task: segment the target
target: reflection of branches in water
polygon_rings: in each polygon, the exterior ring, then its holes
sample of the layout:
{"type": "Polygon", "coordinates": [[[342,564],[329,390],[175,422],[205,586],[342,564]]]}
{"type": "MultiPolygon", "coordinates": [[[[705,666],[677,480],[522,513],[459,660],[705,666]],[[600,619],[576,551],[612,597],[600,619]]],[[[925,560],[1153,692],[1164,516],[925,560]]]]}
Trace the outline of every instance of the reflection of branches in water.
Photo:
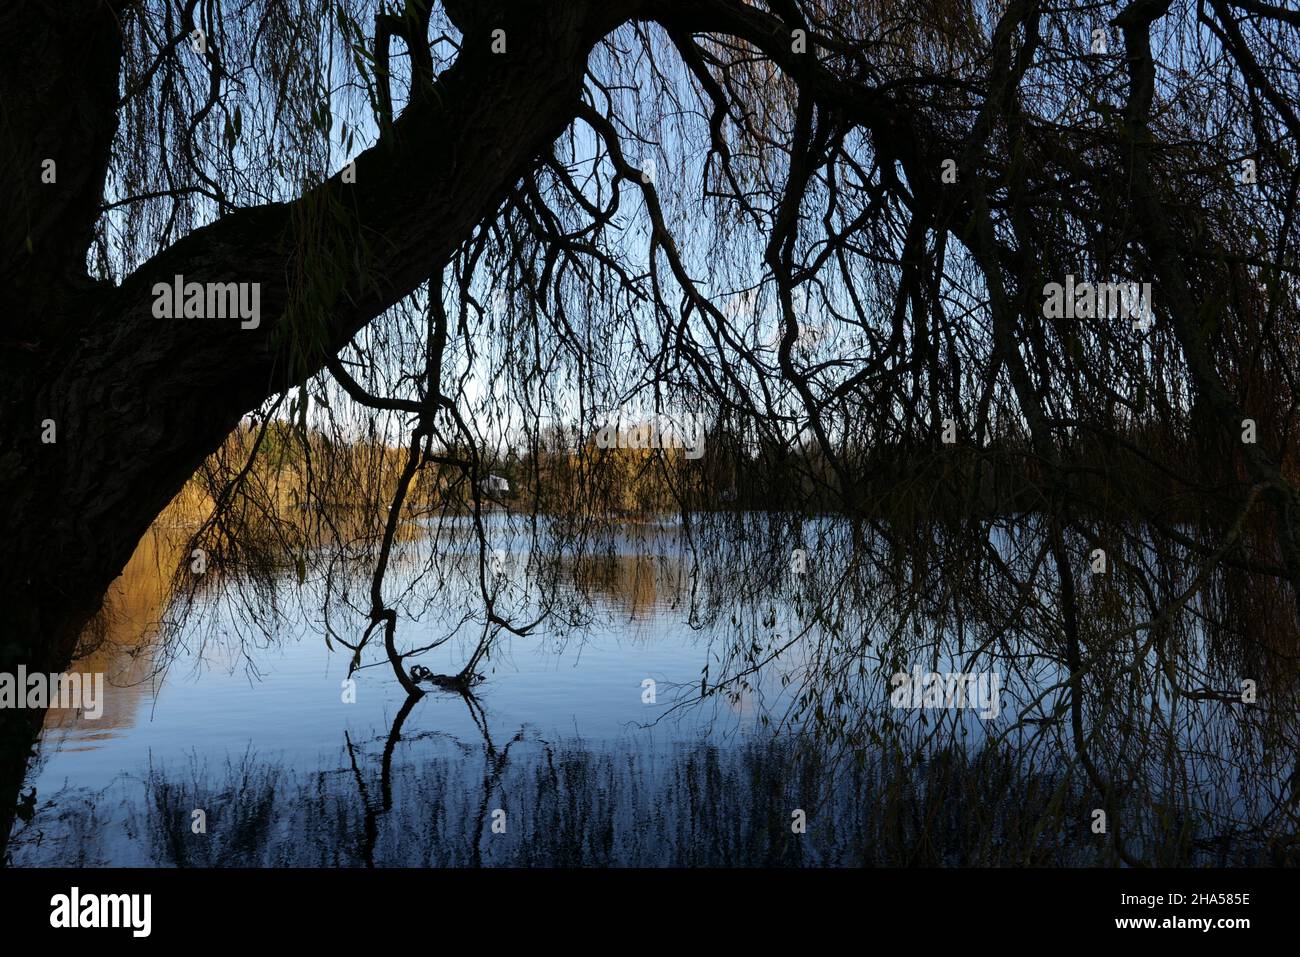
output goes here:
{"type": "MultiPolygon", "coordinates": [[[[424,697],[422,692],[408,695],[395,717],[385,742],[380,761],[380,800],[377,804],[371,800],[357,756],[357,751],[349,735],[345,732],[347,751],[364,810],[363,859],[368,867],[375,867],[375,844],[378,838],[380,818],[393,809],[392,767],[394,752],[401,738],[402,727],[416,704],[424,697]]],[[[456,692],[462,699],[484,742],[484,757],[483,796],[478,815],[479,821],[486,820],[490,799],[508,764],[509,751],[514,744],[524,739],[522,729],[499,753],[492,740],[486,714],[481,704],[471,693],[463,689],[456,692]]],[[[481,865],[481,830],[470,843],[470,858],[475,865],[481,865]]]]}
{"type": "MultiPolygon", "coordinates": [[[[1290,688],[1287,669],[1259,670],[1262,706],[1228,705],[1218,695],[1184,693],[1194,675],[1207,688],[1228,688],[1224,676],[1272,657],[1239,644],[1227,645],[1207,628],[1167,622],[1162,657],[1142,628],[1109,629],[1104,615],[1081,615],[1083,726],[1098,772],[1117,783],[1106,837],[1090,833],[1097,788],[1080,766],[1066,714],[1074,690],[1061,648],[1034,642],[1032,632],[1004,634],[1005,618],[959,621],[911,592],[899,596],[889,586],[889,576],[864,564],[862,575],[842,580],[841,590],[868,589],[873,597],[860,634],[822,613],[810,628],[797,609],[819,582],[799,582],[787,608],[723,622],[713,637],[723,672],[694,703],[744,698],[744,680],[760,695],[775,663],[787,666],[791,696],[769,738],[739,738],[729,746],[625,754],[541,741],[520,732],[498,749],[479,701],[461,696],[483,740],[458,758],[400,762],[398,745],[427,748],[430,735],[402,736],[419,696],[405,699],[379,752],[378,793],[367,782],[367,754],[345,735],[352,789],[333,772],[307,778],[246,758],[213,782],[193,768],[188,784],[151,768],[146,820],[132,824],[133,833],[152,835],[150,846],[131,852],[161,863],[312,863],[311,854],[274,834],[320,835],[336,856],[314,863],[565,864],[618,863],[879,863],[1108,864],[1127,859],[1154,864],[1295,862],[1295,713],[1282,704],[1290,688]],[[1007,675],[1008,713],[1004,723],[971,721],[969,712],[928,711],[901,716],[888,706],[887,676],[901,661],[976,671],[996,667],[1007,675]],[[744,653],[774,637],[783,654],[747,671],[744,653]],[[789,836],[789,813],[801,807],[817,825],[806,842],[789,836]],[[206,806],[215,824],[206,838],[188,835],[189,809],[206,806]],[[487,834],[488,816],[494,805],[509,809],[509,834],[487,834]],[[784,630],[797,620],[803,638],[791,643],[784,630]],[[1124,830],[1123,848],[1112,838],[1117,822],[1124,830]]],[[[1051,613],[1041,595],[990,595],[989,608],[1011,608],[1018,622],[1051,613]]],[[[80,830],[66,806],[39,813],[27,835],[80,830]]],[[[1040,567],[1041,550],[999,543],[1007,566],[1040,567]]],[[[119,850],[89,847],[76,860],[118,860],[119,850]]],[[[1089,609],[1104,607],[1105,584],[1079,597],[1089,609]]],[[[50,841],[41,861],[69,854],[67,841],[50,841]]],[[[105,819],[92,798],[81,811],[89,821],[105,819]]],[[[1159,586],[1183,595],[1187,583],[1175,576],[1159,586]]]]}
{"type": "Polygon", "coordinates": [[[356,750],[349,734],[345,731],[346,746],[360,797],[365,808],[364,847],[364,859],[368,867],[374,867],[374,845],[378,835],[378,821],[380,816],[391,810],[393,801],[391,776],[393,752],[400,738],[402,726],[413,708],[423,695],[408,695],[395,717],[385,744],[381,759],[380,790],[380,804],[376,807],[370,800],[363,775],[358,764],[356,750]]]}
{"type": "MultiPolygon", "coordinates": [[[[350,747],[354,768],[302,775],[247,754],[214,777],[193,768],[184,780],[154,767],[145,780],[143,800],[132,794],[115,815],[108,793],[67,797],[37,825],[57,840],[14,840],[15,863],[123,863],[200,866],[753,866],[844,865],[1068,866],[1117,864],[1112,842],[1088,830],[1093,804],[1078,770],[1033,768],[1012,748],[990,744],[974,751],[945,747],[919,759],[896,752],[856,754],[836,762],[825,749],[794,739],[754,742],[732,749],[698,746],[630,754],[586,747],[580,742],[546,743],[517,734],[506,748],[492,754],[481,746],[407,761],[393,759],[396,730],[385,741],[378,798],[365,783],[363,755],[350,747]],[[493,794],[508,813],[508,833],[487,834],[493,794]],[[190,833],[190,810],[200,806],[208,811],[208,834],[190,833]],[[806,812],[807,833],[797,835],[791,827],[795,810],[806,812]]],[[[1131,821],[1128,833],[1132,851],[1160,865],[1297,863],[1295,849],[1269,843],[1269,833],[1251,825],[1216,832],[1172,809],[1167,815],[1131,821]]],[[[427,747],[434,739],[419,735],[407,741],[427,747]]]]}
{"type": "MultiPolygon", "coordinates": [[[[809,733],[848,754],[863,747],[895,750],[905,760],[946,748],[978,729],[975,742],[1012,746],[1036,768],[1082,767],[1100,808],[1106,809],[1115,852],[1130,863],[1138,862],[1121,835],[1131,827],[1143,832],[1151,819],[1195,821],[1214,834],[1265,833],[1283,849],[1294,840],[1297,727],[1294,628],[1285,599],[1270,603],[1268,591],[1233,589],[1233,577],[1215,563],[1233,547],[1234,532],[1208,565],[1197,565],[1170,547],[1127,533],[1131,548],[1111,548],[1111,573],[1079,578],[1073,609],[1057,599],[1060,578],[1044,562],[1053,541],[1036,534],[1031,522],[986,539],[988,563],[965,560],[940,533],[914,550],[944,549],[936,561],[893,565],[869,540],[853,544],[844,533],[823,535],[815,551],[821,568],[789,580],[780,601],[756,602],[751,578],[744,589],[719,587],[717,595],[736,595],[736,608],[719,629],[697,692],[679,698],[668,713],[718,698],[757,710],[775,686],[789,704],[777,710],[777,727],[809,733]],[[963,712],[900,713],[889,706],[888,676],[917,666],[942,671],[995,672],[1004,677],[1010,713],[1003,722],[969,722],[963,712]],[[1261,614],[1224,634],[1224,611],[1247,602],[1261,614]],[[1255,681],[1260,697],[1254,705],[1242,701],[1242,679],[1255,681]]],[[[1062,535],[1060,551],[1086,555],[1088,542],[1062,535]]]]}
{"type": "MultiPolygon", "coordinates": [[[[892,542],[870,534],[855,536],[843,521],[739,513],[623,538],[628,554],[565,563],[571,598],[641,585],[640,572],[624,575],[618,568],[655,567],[656,602],[681,608],[708,643],[703,680],[669,710],[716,703],[761,715],[773,734],[809,734],[827,747],[827,762],[843,762],[865,747],[909,761],[964,742],[967,749],[989,743],[1014,748],[1030,768],[1082,769],[1081,752],[1094,764],[1091,805],[1108,810],[1110,839],[1170,818],[1195,823],[1204,835],[1256,835],[1286,850],[1297,832],[1295,635],[1284,587],[1262,588],[1258,579],[1222,560],[1234,555],[1233,534],[1205,561],[1191,561],[1183,549],[1119,524],[1105,530],[1109,572],[1076,576],[1074,640],[1069,640],[1044,518],[992,522],[980,540],[931,526],[895,530],[892,542]],[[918,665],[937,670],[1003,674],[1007,708],[1006,720],[972,725],[945,711],[901,715],[889,707],[885,678],[918,665]],[[709,521],[733,530],[701,552],[688,544],[709,521]],[[788,548],[805,546],[811,559],[805,576],[789,573],[788,548]],[[1245,677],[1257,682],[1258,703],[1243,704],[1240,687],[1245,677]]],[[[423,644],[435,648],[464,629],[488,627],[452,599],[440,635],[423,644]]],[[[1086,557],[1094,540],[1062,534],[1065,553],[1086,557]]],[[[415,566],[398,564],[405,574],[419,575],[415,566]]]]}

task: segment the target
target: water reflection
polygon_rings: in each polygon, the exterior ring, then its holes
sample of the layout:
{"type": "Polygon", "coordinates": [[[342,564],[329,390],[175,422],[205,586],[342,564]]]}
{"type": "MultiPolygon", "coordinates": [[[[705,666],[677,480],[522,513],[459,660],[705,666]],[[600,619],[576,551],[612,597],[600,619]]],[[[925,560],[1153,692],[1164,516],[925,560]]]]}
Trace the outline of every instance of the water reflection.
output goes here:
{"type": "Polygon", "coordinates": [[[151,680],[156,675],[155,651],[160,622],[170,598],[170,577],[182,556],[188,528],[164,521],[150,527],[120,577],[111,584],[101,612],[87,629],[79,653],[67,671],[87,675],[102,673],[112,691],[105,696],[103,714],[93,721],[85,719],[77,709],[50,708],[44,726],[46,735],[62,738],[70,748],[87,748],[136,724],[140,708],[147,705],[151,680]]]}
{"type": "MultiPolygon", "coordinates": [[[[817,580],[770,599],[735,605],[708,628],[688,598],[691,578],[668,533],[633,526],[617,550],[599,560],[567,567],[578,624],[499,645],[477,696],[447,693],[407,699],[376,657],[359,670],[356,704],[339,698],[348,657],[326,649],[320,620],[285,612],[273,642],[257,643],[241,630],[240,610],[217,590],[205,596],[173,653],[161,655],[154,639],[183,537],[158,528],[143,543],[112,599],[98,642],[77,669],[107,671],[112,686],[101,721],[51,711],[31,785],[38,791],[36,814],[14,830],[9,852],[15,865],[348,866],[561,865],[1090,865],[1133,859],[1164,865],[1298,863],[1295,675],[1273,656],[1212,627],[1166,633],[1158,644],[1135,632],[1125,668],[1099,654],[1116,643],[1101,613],[1086,623],[1085,648],[1096,657],[1076,730],[1064,654],[1008,633],[987,641],[970,623],[941,622],[930,634],[903,635],[889,605],[816,609],[817,580]],[[999,720],[984,721],[971,711],[891,708],[889,675],[921,665],[933,671],[999,670],[1006,698],[999,720]],[[1172,656],[1226,695],[1175,694],[1161,680],[1172,656]],[[1224,700],[1241,674],[1256,675],[1262,706],[1224,700]],[[1078,730],[1088,737],[1091,772],[1078,756],[1078,730]],[[207,813],[207,833],[191,833],[193,810],[207,813]],[[1113,785],[1105,802],[1099,800],[1093,771],[1113,785]]],[[[436,613],[412,617],[412,644],[455,628],[462,612],[450,602],[436,613]]],[[[467,635],[439,647],[426,661],[436,671],[454,669],[474,637],[467,635]]],[[[279,585],[310,609],[320,597],[288,571],[279,585]]],[[[421,565],[398,554],[392,574],[416,593],[421,565]]],[[[344,608],[332,616],[332,628],[354,634],[365,618],[344,608]]],[[[1102,584],[1089,597],[1098,608],[1115,599],[1102,584]]],[[[1268,616],[1268,597],[1253,592],[1256,616],[1268,616]]]]}
{"type": "MultiPolygon", "coordinates": [[[[974,754],[948,746],[913,766],[864,752],[848,763],[831,763],[821,751],[775,740],[751,740],[730,749],[707,744],[619,752],[574,741],[553,743],[522,729],[506,741],[472,746],[433,731],[401,732],[407,711],[383,740],[346,743],[346,765],[309,772],[245,753],[216,766],[202,761],[170,771],[152,767],[133,787],[75,796],[45,821],[44,838],[19,849],[18,862],[187,866],[860,866],[1078,866],[1109,862],[1108,846],[1077,825],[1091,814],[1076,773],[1030,769],[1006,749],[991,746],[974,754]],[[189,822],[194,808],[208,809],[207,834],[193,834],[189,822]],[[807,833],[796,834],[791,825],[800,810],[807,818],[807,833]]],[[[1257,839],[1216,840],[1173,816],[1132,843],[1156,863],[1239,865],[1295,862],[1286,853],[1257,839]]]]}

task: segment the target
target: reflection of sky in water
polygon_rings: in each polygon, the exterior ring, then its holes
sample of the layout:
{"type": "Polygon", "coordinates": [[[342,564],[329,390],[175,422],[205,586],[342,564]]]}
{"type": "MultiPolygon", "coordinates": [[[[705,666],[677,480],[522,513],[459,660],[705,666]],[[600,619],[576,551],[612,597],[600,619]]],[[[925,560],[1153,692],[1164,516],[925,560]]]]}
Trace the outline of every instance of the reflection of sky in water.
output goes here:
{"type": "MultiPolygon", "coordinates": [[[[184,778],[194,766],[213,772],[248,755],[296,774],[351,774],[345,741],[352,741],[368,774],[375,771],[393,720],[405,699],[375,637],[357,679],[356,704],[339,700],[350,652],[327,648],[320,626],[296,619],[287,603],[282,610],[295,623],[280,630],[269,645],[263,637],[240,642],[225,602],[208,600],[194,612],[163,680],[109,688],[104,717],[98,722],[52,714],[27,788],[35,787],[42,816],[78,813],[76,795],[109,790],[139,807],[150,768],[184,778]]],[[[722,669],[717,657],[737,632],[725,619],[715,630],[693,630],[654,561],[636,562],[633,530],[612,567],[614,573],[592,594],[594,623],[561,635],[545,629],[526,637],[504,635],[478,670],[488,677],[477,689],[489,733],[498,748],[523,731],[513,761],[540,760],[547,746],[575,743],[659,775],[672,774],[679,748],[704,741],[734,752],[747,742],[761,715],[779,721],[799,687],[782,688],[780,676],[800,674],[807,649],[796,645],[752,679],[754,687],[734,701],[722,694],[677,710],[672,704],[697,695],[706,662],[714,680],[722,669]],[[657,702],[644,704],[642,681],[655,679],[657,702]]],[[[1019,708],[1065,675],[1049,657],[1002,672],[1001,715],[986,723],[972,710],[895,710],[889,706],[888,670],[879,664],[878,644],[871,649],[855,707],[871,717],[867,723],[894,722],[910,745],[955,741],[968,750],[1007,730],[1019,708]]],[[[418,702],[405,722],[396,762],[417,769],[434,760],[452,759],[469,783],[482,775],[484,738],[472,712],[460,696],[433,691],[418,702]]],[[[1265,800],[1259,781],[1213,778],[1218,759],[1201,765],[1188,752],[1177,759],[1187,786],[1205,786],[1236,809],[1265,800]]],[[[408,649],[439,639],[465,608],[453,595],[434,612],[399,619],[398,646],[408,649]]],[[[450,642],[416,660],[436,673],[455,673],[467,659],[482,626],[470,623],[450,642]]],[[[1041,733],[1053,746],[1033,749],[1039,759],[1069,751],[1068,720],[1008,732],[1007,742],[1017,754],[1029,737],[1041,733]]],[[[925,672],[965,671],[971,663],[968,646],[921,649],[907,661],[925,672]]],[[[1201,754],[1217,754],[1231,731],[1221,704],[1205,703],[1183,707],[1207,717],[1201,754]]],[[[335,633],[358,636],[365,625],[361,616],[335,611],[330,618],[335,633]]],[[[108,659],[103,652],[81,667],[121,673],[128,659],[125,649],[108,659]]],[[[396,595],[411,579],[412,565],[396,561],[385,594],[396,595]]],[[[789,606],[778,600],[775,633],[787,636],[796,631],[789,606]]],[[[20,853],[18,863],[42,863],[40,851],[20,853]]],[[[141,629],[116,637],[129,650],[141,629]]],[[[1050,713],[1054,696],[1049,694],[1036,716],[1050,713]]],[[[354,582],[353,594],[366,595],[369,583],[354,582]]],[[[136,674],[148,672],[148,655],[141,655],[136,674]]],[[[297,588],[291,572],[282,585],[287,593],[297,588]]]]}
{"type": "MultiPolygon", "coordinates": [[[[241,663],[181,655],[158,687],[141,687],[125,725],[101,730],[96,721],[82,720],[45,735],[41,767],[26,783],[46,797],[65,783],[99,789],[123,771],[187,757],[191,752],[219,757],[253,747],[259,755],[307,768],[335,758],[345,730],[363,739],[385,733],[405,697],[381,655],[366,655],[379,663],[358,672],[355,704],[342,704],[340,683],[346,675],[348,654],[328,651],[320,636],[298,635],[270,648],[250,650],[261,678],[250,678],[241,663]]],[[[525,726],[548,740],[580,736],[589,741],[694,740],[715,713],[712,707],[681,710],[648,730],[637,727],[664,715],[681,691],[670,686],[674,682],[697,687],[708,639],[677,621],[681,614],[661,611],[650,620],[600,626],[557,640],[546,636],[506,636],[480,670],[488,676],[477,692],[493,733],[508,736],[525,726]],[[642,703],[644,678],[656,680],[656,704],[642,703]]],[[[482,738],[459,696],[433,692],[425,696],[405,725],[408,733],[434,730],[472,742],[482,738]]],[[[436,672],[453,672],[471,650],[455,640],[417,660],[436,672]]],[[[420,623],[403,622],[398,633],[405,641],[418,642],[423,629],[420,623]]],[[[131,693],[110,686],[107,695],[131,693]]],[[[737,722],[721,720],[719,730],[737,722]]]]}
{"type": "MultiPolygon", "coordinates": [[[[150,615],[137,615],[115,639],[122,651],[98,654],[78,668],[109,671],[104,717],[94,721],[51,712],[38,764],[25,783],[46,798],[63,786],[102,788],[120,774],[200,756],[219,759],[248,750],[303,770],[335,765],[345,731],[362,738],[385,735],[405,697],[382,653],[382,635],[373,636],[358,673],[355,704],[339,700],[351,652],[338,646],[330,652],[320,622],[294,621],[277,629],[272,642],[232,617],[228,599],[203,599],[191,616],[161,679],[151,677],[147,654],[135,663],[135,680],[114,677],[131,671],[130,651],[148,646],[137,639],[150,615]]],[[[698,690],[701,670],[710,655],[711,633],[691,629],[673,582],[663,575],[662,555],[637,554],[650,538],[658,547],[673,540],[634,526],[619,535],[618,556],[609,565],[610,576],[591,596],[593,623],[560,635],[543,627],[524,637],[503,633],[477,670],[488,678],[476,688],[492,734],[510,736],[523,728],[548,740],[579,737],[592,744],[617,742],[622,750],[709,738],[721,742],[756,719],[751,693],[670,712],[671,705],[698,690]],[[644,704],[642,681],[655,680],[656,702],[644,704]]],[[[453,573],[443,611],[399,617],[398,644],[403,650],[425,645],[452,631],[466,608],[481,608],[480,599],[453,573]]],[[[407,734],[430,731],[477,744],[483,739],[462,698],[432,690],[406,722],[407,734]]],[[[482,626],[471,621],[442,647],[409,661],[442,673],[456,673],[470,656],[482,626]]],[[[400,595],[420,570],[402,559],[400,544],[386,579],[385,595],[400,595]]],[[[464,549],[469,526],[463,519],[444,522],[436,547],[464,549]]],[[[356,639],[367,624],[362,616],[334,610],[331,629],[356,639]]],[[[774,670],[759,684],[768,707],[783,701],[774,670]]],[[[492,544],[510,542],[497,514],[484,519],[492,544]]],[[[415,595],[430,594],[435,585],[424,577],[414,584],[415,595]]],[[[368,578],[352,580],[352,594],[368,595],[368,578]]],[[[517,573],[524,556],[511,550],[508,565],[517,573]]],[[[289,571],[279,585],[287,594],[297,587],[289,571]]],[[[310,617],[320,619],[309,590],[304,602],[310,617]]],[[[147,574],[136,590],[157,586],[147,574]]],[[[465,557],[449,559],[465,571],[465,557]]]]}

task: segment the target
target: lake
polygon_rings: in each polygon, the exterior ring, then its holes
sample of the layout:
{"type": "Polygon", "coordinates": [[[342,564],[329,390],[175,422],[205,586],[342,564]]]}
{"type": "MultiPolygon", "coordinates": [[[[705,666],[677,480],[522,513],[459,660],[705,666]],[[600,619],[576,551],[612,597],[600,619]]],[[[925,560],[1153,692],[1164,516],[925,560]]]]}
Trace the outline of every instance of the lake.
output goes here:
{"type": "MultiPolygon", "coordinates": [[[[601,557],[600,574],[560,586],[551,619],[529,635],[498,635],[472,696],[435,690],[408,700],[375,640],[364,650],[351,694],[345,686],[351,654],[336,639],[364,632],[365,575],[275,574],[273,593],[252,603],[234,581],[203,590],[164,643],[157,627],[169,600],[158,568],[173,560],[175,530],[154,529],[109,600],[113,611],[104,644],[76,667],[108,674],[109,691],[99,720],[52,710],[24,790],[36,789],[34,815],[14,828],[8,852],[15,866],[188,866],[1076,864],[1114,863],[1120,850],[1174,863],[1262,863],[1275,855],[1274,830],[1285,829],[1290,760],[1278,744],[1294,740],[1294,723],[1167,693],[1154,652],[1123,687],[1132,737],[1098,736],[1090,757],[1119,781],[1136,760],[1151,782],[1131,810],[1114,790],[1105,809],[1075,753],[1062,697],[1068,669],[1025,637],[982,651],[974,630],[937,616],[932,638],[900,637],[888,603],[812,610],[821,578],[703,616],[676,526],[627,527],[601,557]],[[921,688],[895,698],[892,675],[981,673],[983,697],[997,690],[998,715],[948,698],[923,708],[921,688]],[[321,612],[324,591],[351,596],[321,612]],[[1107,830],[1095,830],[1099,809],[1112,815],[1107,830]]],[[[435,586],[418,552],[470,540],[462,526],[414,532],[395,558],[384,591],[405,596],[397,633],[404,648],[447,641],[411,662],[451,674],[467,660],[484,628],[473,622],[475,550],[449,548],[439,568],[454,570],[435,586]]],[[[489,516],[488,529],[506,544],[497,600],[527,619],[529,551],[549,542],[513,535],[503,516],[489,516]]],[[[1084,719],[1099,728],[1115,719],[1089,708],[1084,719]]]]}

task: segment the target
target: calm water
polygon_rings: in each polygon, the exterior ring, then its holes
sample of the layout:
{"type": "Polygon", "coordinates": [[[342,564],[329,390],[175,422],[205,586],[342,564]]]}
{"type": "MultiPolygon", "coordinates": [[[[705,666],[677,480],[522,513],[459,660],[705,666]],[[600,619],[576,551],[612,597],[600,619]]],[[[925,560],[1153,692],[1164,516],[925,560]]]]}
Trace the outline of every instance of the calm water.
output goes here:
{"type": "MultiPolygon", "coordinates": [[[[356,675],[355,703],[341,700],[350,652],[327,644],[317,580],[300,587],[291,570],[276,583],[279,623],[266,633],[250,626],[235,589],[205,593],[164,655],[151,625],[163,612],[156,541],[146,540],[118,590],[109,642],[77,667],[110,675],[105,712],[98,720],[52,711],[26,789],[36,788],[36,814],[15,829],[10,850],[15,865],[266,865],[1106,863],[1110,852],[1087,828],[1095,802],[1070,757],[1064,722],[1010,727],[1013,713],[1064,676],[1058,662],[1022,654],[1003,674],[1002,716],[986,723],[969,711],[899,712],[888,707],[887,668],[874,650],[829,663],[838,674],[869,664],[841,709],[870,728],[850,747],[810,746],[801,720],[775,733],[807,678],[811,642],[798,642],[733,693],[698,699],[702,674],[717,676],[747,625],[723,617],[714,628],[691,627],[672,548],[644,550],[644,535],[633,532],[610,562],[608,579],[578,602],[589,620],[579,627],[503,637],[479,670],[486,676],[473,700],[434,690],[410,706],[375,641],[356,675]],[[207,833],[191,830],[195,808],[207,815],[207,833]],[[645,679],[654,680],[655,702],[645,702],[645,679]],[[802,834],[791,827],[797,812],[809,822],[802,834]]],[[[1146,848],[1184,862],[1259,863],[1260,843],[1212,844],[1224,825],[1258,815],[1276,800],[1284,775],[1241,764],[1234,725],[1205,703],[1185,734],[1204,754],[1158,765],[1153,775],[1199,797],[1184,819],[1169,821],[1164,798],[1146,848]]],[[[451,641],[417,660],[435,672],[457,672],[482,628],[458,623],[476,598],[467,591],[424,607],[431,583],[398,558],[385,593],[414,596],[398,628],[399,644],[407,649],[455,632],[451,641]]],[[[755,634],[793,635],[800,619],[791,601],[780,601],[755,634]]],[[[945,645],[912,656],[929,670],[961,670],[962,651],[945,645]]],[[[362,614],[335,608],[329,620],[333,634],[357,636],[366,625],[362,614]]],[[[1032,713],[1050,716],[1058,691],[1032,713]]],[[[358,577],[349,587],[364,596],[369,585],[358,577]]],[[[1156,693],[1143,706],[1165,706],[1156,693]]]]}
{"type": "MultiPolygon", "coordinates": [[[[152,628],[138,615],[115,627],[110,645],[77,668],[109,672],[105,711],[96,721],[68,712],[51,712],[38,760],[25,785],[37,791],[38,815],[14,835],[13,863],[20,865],[80,863],[143,864],[156,862],[156,855],[133,829],[133,818],[151,805],[153,780],[220,776],[232,766],[274,768],[277,775],[302,776],[350,769],[354,758],[380,764],[382,748],[406,699],[375,641],[356,675],[355,703],[342,701],[350,653],[327,645],[323,626],[299,620],[275,628],[269,638],[248,627],[227,594],[203,600],[165,660],[152,644],[152,628]],[[85,823],[93,821],[93,847],[86,847],[85,823]]],[[[623,555],[610,590],[587,609],[596,619],[583,628],[502,637],[479,670],[486,676],[471,703],[456,694],[431,690],[403,719],[400,759],[418,765],[438,760],[480,769],[500,747],[516,739],[516,761],[525,752],[577,742],[590,754],[643,758],[646,767],[703,743],[726,749],[744,746],[759,716],[784,699],[778,689],[763,707],[749,695],[673,709],[696,693],[713,635],[692,629],[671,589],[665,595],[653,560],[623,555]],[[654,701],[646,701],[645,679],[655,681],[654,701]]],[[[468,657],[481,628],[469,625],[446,645],[415,660],[437,673],[455,673],[468,657]]],[[[422,645],[456,626],[451,611],[399,626],[403,646],[422,645]]],[[[389,577],[394,592],[412,584],[412,572],[398,563],[389,577]]],[[[355,615],[351,622],[331,621],[336,633],[358,635],[365,623],[355,615]]],[[[295,584],[287,574],[280,587],[292,593],[295,584]]]]}
{"type": "MultiPolygon", "coordinates": [[[[361,738],[386,731],[406,697],[380,654],[368,653],[365,660],[378,663],[356,673],[356,702],[342,703],[341,681],[347,677],[348,653],[328,650],[321,635],[301,632],[283,636],[280,644],[249,649],[251,662],[211,648],[180,653],[161,680],[107,690],[110,698],[122,702],[97,721],[81,719],[51,728],[45,737],[40,771],[27,782],[48,795],[68,783],[91,788],[104,787],[125,770],[191,755],[222,756],[249,748],[299,767],[313,767],[339,748],[345,731],[361,738]]],[[[656,723],[684,691],[670,687],[672,682],[693,683],[705,659],[707,641],[680,622],[670,610],[657,610],[648,618],[596,626],[583,634],[562,639],[547,634],[504,638],[483,670],[487,679],[476,693],[493,733],[509,735],[524,727],[550,739],[578,736],[592,742],[694,740],[713,724],[696,708],[656,723]],[[641,683],[646,677],[657,680],[657,704],[643,704],[641,683]]],[[[482,739],[461,696],[434,691],[423,697],[407,728],[434,729],[453,738],[482,739]]],[[[437,672],[455,672],[471,650],[469,642],[455,642],[417,660],[437,672]]],[[[740,709],[717,723],[732,729],[749,725],[740,709]]],[[[429,630],[407,622],[400,634],[413,642],[429,630]]]]}

